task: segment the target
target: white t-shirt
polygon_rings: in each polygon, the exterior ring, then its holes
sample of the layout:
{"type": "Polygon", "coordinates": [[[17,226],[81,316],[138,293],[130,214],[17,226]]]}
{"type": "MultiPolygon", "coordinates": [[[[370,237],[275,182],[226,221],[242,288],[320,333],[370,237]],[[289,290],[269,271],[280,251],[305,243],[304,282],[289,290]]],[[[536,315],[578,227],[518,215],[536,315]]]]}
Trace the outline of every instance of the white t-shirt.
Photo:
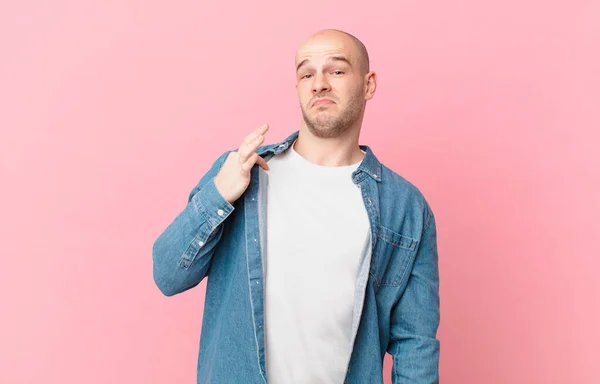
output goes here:
{"type": "Polygon", "coordinates": [[[351,350],[352,322],[358,264],[366,236],[370,235],[369,223],[360,188],[352,182],[351,173],[359,167],[360,162],[347,166],[332,167],[316,165],[303,158],[291,145],[286,151],[270,159],[268,174],[265,299],[266,362],[268,382],[272,384],[340,384],[344,381],[351,350]]]}

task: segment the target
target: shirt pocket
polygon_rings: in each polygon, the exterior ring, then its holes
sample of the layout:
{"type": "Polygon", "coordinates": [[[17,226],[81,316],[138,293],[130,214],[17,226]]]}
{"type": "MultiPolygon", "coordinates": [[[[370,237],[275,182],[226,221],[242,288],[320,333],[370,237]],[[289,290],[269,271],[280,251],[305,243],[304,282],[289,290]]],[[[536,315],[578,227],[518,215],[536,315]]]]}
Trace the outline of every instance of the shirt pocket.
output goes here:
{"type": "Polygon", "coordinates": [[[398,233],[384,226],[380,225],[377,232],[377,240],[374,253],[373,260],[371,264],[371,273],[374,277],[378,286],[400,286],[405,278],[408,266],[417,248],[418,240],[406,235],[398,233]]]}

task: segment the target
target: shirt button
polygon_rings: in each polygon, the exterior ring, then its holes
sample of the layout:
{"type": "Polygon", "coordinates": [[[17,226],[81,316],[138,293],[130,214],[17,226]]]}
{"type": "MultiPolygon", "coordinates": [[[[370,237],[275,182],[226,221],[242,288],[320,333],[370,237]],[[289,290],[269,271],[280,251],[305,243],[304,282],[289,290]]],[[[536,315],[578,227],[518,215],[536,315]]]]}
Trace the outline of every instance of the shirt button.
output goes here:
{"type": "Polygon", "coordinates": [[[204,244],[204,242],[202,241],[198,241],[198,245],[201,246],[205,245],[204,244]]]}
{"type": "Polygon", "coordinates": [[[223,216],[224,212],[222,209],[219,209],[217,212],[219,216],[223,216]]]}

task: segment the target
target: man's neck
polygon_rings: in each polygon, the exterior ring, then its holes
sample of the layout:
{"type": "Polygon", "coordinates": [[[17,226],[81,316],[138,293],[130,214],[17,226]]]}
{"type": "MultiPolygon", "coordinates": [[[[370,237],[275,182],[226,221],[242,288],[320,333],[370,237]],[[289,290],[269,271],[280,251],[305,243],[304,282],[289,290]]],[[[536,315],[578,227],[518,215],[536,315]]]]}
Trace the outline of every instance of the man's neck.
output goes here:
{"type": "Polygon", "coordinates": [[[358,142],[359,136],[359,129],[354,132],[349,130],[341,136],[333,138],[323,138],[314,136],[306,126],[302,125],[297,139],[292,148],[305,159],[315,164],[323,166],[348,166],[359,162],[363,159],[364,154],[360,149],[358,142]]]}

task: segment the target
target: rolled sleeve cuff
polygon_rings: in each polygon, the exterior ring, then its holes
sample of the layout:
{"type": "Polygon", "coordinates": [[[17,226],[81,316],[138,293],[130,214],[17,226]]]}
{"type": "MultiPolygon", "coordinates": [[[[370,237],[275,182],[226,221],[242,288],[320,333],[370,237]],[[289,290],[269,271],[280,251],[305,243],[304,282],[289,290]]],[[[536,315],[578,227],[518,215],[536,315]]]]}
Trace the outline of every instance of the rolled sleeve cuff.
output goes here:
{"type": "Polygon", "coordinates": [[[197,194],[193,196],[192,200],[196,209],[204,215],[211,226],[214,228],[221,224],[235,208],[232,204],[227,201],[219,192],[214,182],[214,178],[211,178],[197,194]]]}

